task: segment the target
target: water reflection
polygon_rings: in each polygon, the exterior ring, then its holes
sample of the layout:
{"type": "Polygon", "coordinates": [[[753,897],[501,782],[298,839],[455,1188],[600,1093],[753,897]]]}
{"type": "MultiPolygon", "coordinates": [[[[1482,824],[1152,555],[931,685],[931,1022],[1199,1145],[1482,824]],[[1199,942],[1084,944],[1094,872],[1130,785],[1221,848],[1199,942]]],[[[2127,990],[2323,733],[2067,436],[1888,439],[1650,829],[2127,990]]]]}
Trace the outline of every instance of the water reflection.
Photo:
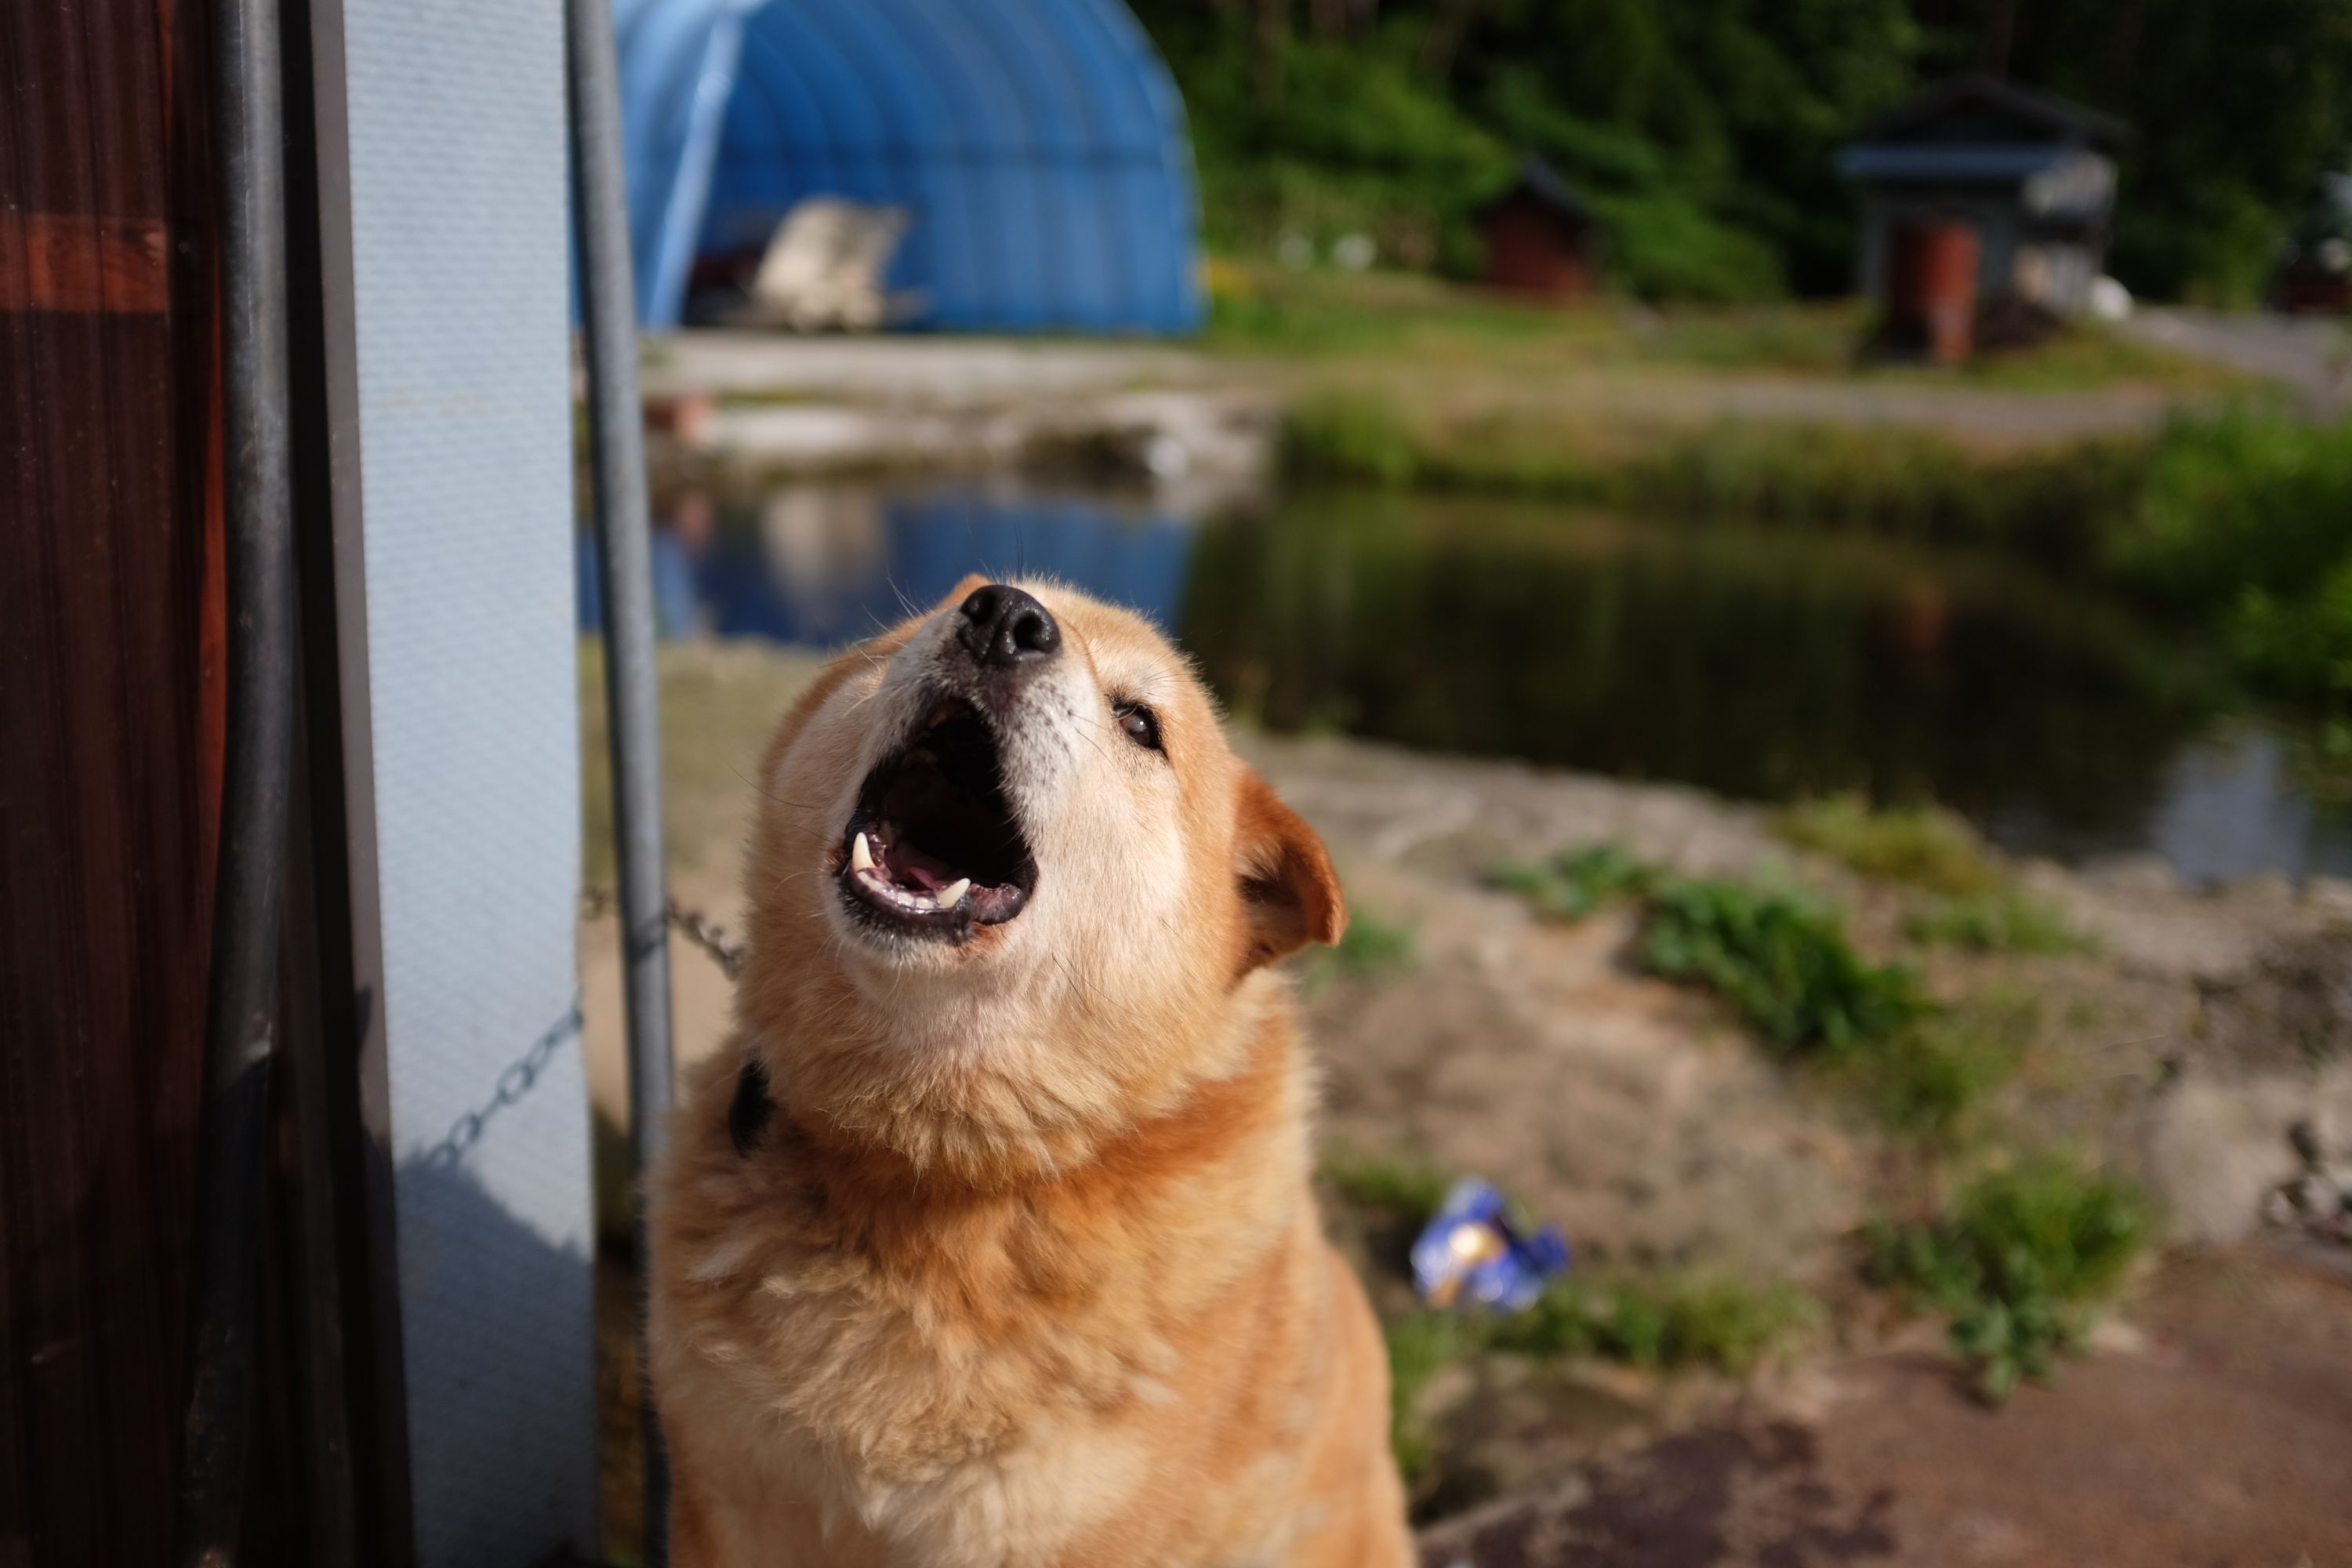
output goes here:
{"type": "MultiPolygon", "coordinates": [[[[654,571],[665,636],[695,631],[820,647],[846,644],[938,600],[968,573],[1049,574],[1103,598],[1132,606],[1166,626],[1176,622],[1192,529],[1147,500],[971,488],[891,489],[858,484],[803,484],[781,488],[754,501],[718,505],[715,528],[656,527],[654,571]],[[690,583],[691,604],[679,608],[668,589],[677,582],[690,583]]],[[[600,615],[593,552],[580,552],[582,626],[593,626],[600,615]]],[[[661,509],[666,515],[708,503],[691,497],[661,509]]]]}
{"type": "Polygon", "coordinates": [[[2277,735],[2253,724],[2237,723],[2189,743],[2169,761],[2147,834],[2147,844],[2192,883],[2231,878],[2256,868],[2352,874],[2352,812],[2322,813],[2296,784],[2287,744],[2277,735]]]}
{"type": "MultiPolygon", "coordinates": [[[[2190,655],[2126,613],[1995,559],[1865,539],[1638,521],[1524,504],[1349,495],[1296,496],[1261,517],[1192,525],[1144,501],[1010,489],[797,485],[698,521],[691,501],[656,549],[666,626],[821,646],[840,645],[943,595],[966,572],[1050,574],[1174,628],[1229,705],[1275,729],[1329,728],[1433,749],[1513,756],[1628,776],[1688,782],[1738,798],[1774,800],[1855,788],[1882,800],[1936,799],[1963,810],[2010,847],[2071,859],[2153,848],[2194,880],[2272,869],[2352,871],[2352,828],[2302,796],[2277,737],[2229,717],[2226,694],[2190,655]]],[[[583,616],[593,618],[593,563],[583,563],[583,616]]]]}

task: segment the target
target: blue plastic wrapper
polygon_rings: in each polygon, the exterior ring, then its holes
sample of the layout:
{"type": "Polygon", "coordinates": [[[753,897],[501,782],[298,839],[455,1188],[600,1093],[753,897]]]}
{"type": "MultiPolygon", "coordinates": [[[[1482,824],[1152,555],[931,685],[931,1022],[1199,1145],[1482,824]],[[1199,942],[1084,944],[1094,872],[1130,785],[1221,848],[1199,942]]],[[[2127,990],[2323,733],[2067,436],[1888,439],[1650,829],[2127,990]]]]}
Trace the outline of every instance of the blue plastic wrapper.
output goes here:
{"type": "Polygon", "coordinates": [[[1412,1246],[1411,1261],[1417,1288],[1424,1300],[1441,1308],[1471,1301],[1498,1311],[1521,1311],[1538,1300],[1548,1279],[1568,1268],[1570,1249],[1558,1226],[1548,1226],[1529,1236],[1511,1225],[1503,1195],[1483,1179],[1465,1178],[1456,1183],[1412,1246]]]}

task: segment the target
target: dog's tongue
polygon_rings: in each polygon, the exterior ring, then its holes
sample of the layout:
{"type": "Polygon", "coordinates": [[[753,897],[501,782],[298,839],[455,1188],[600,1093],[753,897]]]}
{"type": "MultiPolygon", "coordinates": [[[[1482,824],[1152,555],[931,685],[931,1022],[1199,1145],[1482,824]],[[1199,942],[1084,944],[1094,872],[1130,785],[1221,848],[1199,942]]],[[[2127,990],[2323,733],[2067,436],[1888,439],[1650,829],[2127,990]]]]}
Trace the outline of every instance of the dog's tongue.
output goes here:
{"type": "Polygon", "coordinates": [[[878,864],[894,883],[902,886],[916,886],[927,892],[933,892],[960,879],[961,873],[908,842],[901,840],[880,850],[877,858],[878,864]]]}

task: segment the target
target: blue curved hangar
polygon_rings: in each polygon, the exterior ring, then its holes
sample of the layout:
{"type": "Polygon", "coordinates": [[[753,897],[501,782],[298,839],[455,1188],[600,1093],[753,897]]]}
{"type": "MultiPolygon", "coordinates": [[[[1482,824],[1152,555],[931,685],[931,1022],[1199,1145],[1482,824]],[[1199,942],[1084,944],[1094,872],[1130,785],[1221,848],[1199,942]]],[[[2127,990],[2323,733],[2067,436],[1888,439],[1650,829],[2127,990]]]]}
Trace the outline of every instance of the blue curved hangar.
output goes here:
{"type": "Polygon", "coordinates": [[[796,210],[881,214],[893,227],[877,268],[895,321],[928,329],[1167,333],[1196,329],[1203,310],[1196,272],[1197,203],[1182,105],[1165,67],[1121,0],[614,0],[640,319],[650,328],[676,325],[699,303],[745,283],[796,210]]]}

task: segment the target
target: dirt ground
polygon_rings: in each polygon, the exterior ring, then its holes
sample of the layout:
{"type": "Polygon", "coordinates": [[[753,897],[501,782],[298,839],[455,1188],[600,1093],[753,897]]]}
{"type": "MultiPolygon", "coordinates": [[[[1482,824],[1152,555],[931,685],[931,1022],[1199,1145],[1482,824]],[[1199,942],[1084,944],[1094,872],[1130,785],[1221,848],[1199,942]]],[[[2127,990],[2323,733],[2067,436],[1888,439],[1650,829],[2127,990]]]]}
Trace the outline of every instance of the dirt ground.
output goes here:
{"type": "Polygon", "coordinates": [[[2283,1568],[2352,1563],[2352,1279],[2263,1246],[2177,1260],[2144,1284],[2126,1307],[2128,1328],[2049,1388],[2027,1388],[1996,1412],[1962,1390],[1949,1361],[1927,1352],[1893,1351],[1822,1366],[1795,1392],[1759,1400],[1570,1476],[1537,1496],[1514,1498],[1424,1533],[1425,1568],[1748,1568],[1898,1563],[1909,1568],[2080,1568],[2095,1563],[2283,1568]]]}
{"type": "MultiPolygon", "coordinates": [[[[1927,982],[1942,994],[1995,984],[2032,998],[2038,1021],[2022,1065],[1990,1112],[2017,1142],[2056,1143],[2132,1173],[2152,1191],[2170,1247],[2137,1281],[2090,1360],[1992,1413],[1965,1395],[1933,1330],[1853,1307],[1852,1231],[1868,1215],[1917,1196],[1920,1163],[1838,1095],[1769,1060],[1716,1004],[1633,972],[1623,915],[1552,926],[1482,881],[1493,861],[1610,840],[1685,872],[1789,875],[1840,900],[1865,948],[1892,943],[1906,897],[1777,842],[1764,812],[1686,791],[1339,742],[1243,735],[1240,747],[1328,839],[1358,914],[1411,932],[1408,963],[1316,987],[1308,1010],[1326,1076],[1324,1134],[1357,1149],[1487,1176],[1565,1228],[1584,1261],[1691,1262],[1812,1288],[1831,1314],[1800,1350],[1742,1384],[1599,1367],[1461,1369],[1431,1384],[1454,1488],[1436,1510],[1477,1510],[1433,1531],[1428,1563],[1440,1565],[1927,1563],[2352,1563],[2352,1283],[2280,1252],[2258,1233],[2263,1195],[2294,1169],[2284,1130],[2309,1118],[2352,1137],[2352,904],[2342,887],[2182,889],[2151,866],[2017,868],[2023,882],[2097,942],[2095,954],[1930,958],[1927,982]]],[[[736,923],[735,869],[760,743],[814,663],[765,649],[683,647],[664,651],[675,896],[726,925],[736,923]]],[[[590,1079],[611,1152],[623,1114],[616,934],[608,918],[581,927],[590,1079]]],[[[705,955],[672,941],[680,1056],[715,1049],[728,1026],[728,983],[705,955]]],[[[625,1193],[610,1182],[601,1196],[608,1236],[625,1236],[625,1193]]],[[[615,1285],[608,1348],[626,1345],[626,1287],[615,1285]]],[[[617,1513],[632,1488],[624,1453],[610,1476],[617,1513]]],[[[615,1363],[606,1380],[614,1404],[632,1375],[615,1363]]]]}

